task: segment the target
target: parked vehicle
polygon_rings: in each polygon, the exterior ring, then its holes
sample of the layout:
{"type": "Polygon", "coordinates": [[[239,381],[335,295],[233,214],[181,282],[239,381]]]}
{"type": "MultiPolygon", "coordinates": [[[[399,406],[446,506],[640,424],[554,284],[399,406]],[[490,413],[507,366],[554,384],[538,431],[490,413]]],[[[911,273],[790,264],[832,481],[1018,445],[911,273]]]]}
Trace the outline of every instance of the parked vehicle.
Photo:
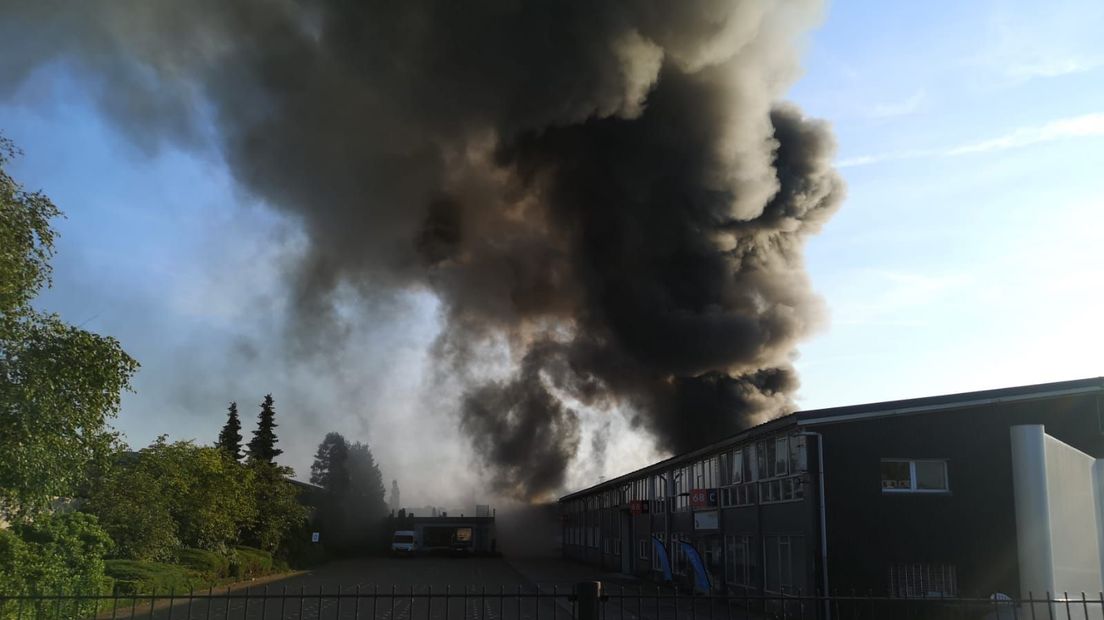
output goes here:
{"type": "Polygon", "coordinates": [[[391,544],[391,553],[394,555],[412,555],[417,549],[416,533],[411,530],[399,530],[394,532],[391,544]]]}

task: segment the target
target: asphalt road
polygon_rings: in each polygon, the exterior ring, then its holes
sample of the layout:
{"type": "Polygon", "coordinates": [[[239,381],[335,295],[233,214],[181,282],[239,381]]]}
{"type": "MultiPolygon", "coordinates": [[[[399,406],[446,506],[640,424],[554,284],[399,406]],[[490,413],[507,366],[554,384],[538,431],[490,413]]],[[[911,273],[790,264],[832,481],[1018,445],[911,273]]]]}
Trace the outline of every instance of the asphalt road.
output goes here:
{"type": "MultiPolygon", "coordinates": [[[[427,557],[422,558],[369,558],[334,562],[301,574],[230,592],[216,592],[210,598],[206,593],[176,601],[171,606],[162,601],[151,610],[147,604],[138,604],[134,619],[169,620],[513,620],[567,619],[570,607],[564,594],[556,606],[551,592],[537,596],[537,589],[501,558],[451,558],[427,557]]],[[[131,608],[125,606],[114,615],[119,620],[131,619],[131,608]]]]}
{"type": "MultiPolygon", "coordinates": [[[[572,580],[607,577],[589,574],[575,564],[523,564],[528,579],[504,559],[422,557],[418,558],[368,558],[335,562],[294,576],[244,588],[175,598],[172,605],[162,599],[151,609],[147,602],[123,607],[101,618],[120,620],[571,620],[575,608],[569,598],[572,580]],[[540,578],[541,587],[533,585],[540,578]]],[[[601,605],[600,620],[676,620],[680,618],[702,620],[732,620],[763,617],[731,606],[684,597],[674,600],[649,596],[654,588],[612,583],[608,583],[610,598],[601,605]],[[633,595],[637,587],[641,587],[642,596],[633,595]]],[[[811,617],[809,608],[793,609],[792,618],[811,617]]],[[[49,617],[68,617],[64,612],[49,617]]]]}

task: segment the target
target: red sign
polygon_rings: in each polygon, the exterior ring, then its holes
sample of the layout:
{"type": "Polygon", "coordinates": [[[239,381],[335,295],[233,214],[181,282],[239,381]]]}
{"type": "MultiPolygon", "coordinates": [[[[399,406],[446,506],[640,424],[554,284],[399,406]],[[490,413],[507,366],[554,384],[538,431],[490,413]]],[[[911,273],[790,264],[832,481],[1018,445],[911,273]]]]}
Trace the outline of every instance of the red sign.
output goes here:
{"type": "Polygon", "coordinates": [[[634,515],[645,514],[649,513],[650,502],[643,500],[630,500],[629,505],[630,513],[634,515]]]}
{"type": "Polygon", "coordinates": [[[692,508],[709,508],[717,506],[717,489],[709,488],[702,488],[700,489],[692,489],[690,495],[690,503],[692,508]]]}

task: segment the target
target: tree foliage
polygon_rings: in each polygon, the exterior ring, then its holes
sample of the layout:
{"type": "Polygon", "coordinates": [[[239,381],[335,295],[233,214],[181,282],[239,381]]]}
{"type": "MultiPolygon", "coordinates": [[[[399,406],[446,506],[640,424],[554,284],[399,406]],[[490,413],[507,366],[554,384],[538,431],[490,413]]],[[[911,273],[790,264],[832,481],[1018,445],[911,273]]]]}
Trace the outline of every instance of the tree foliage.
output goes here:
{"type": "Polygon", "coordinates": [[[349,503],[355,513],[362,515],[364,519],[373,522],[387,516],[388,512],[385,495],[386,493],[382,474],[368,445],[358,442],[349,447],[349,462],[350,480],[349,503]]]}
{"type": "Polygon", "coordinates": [[[114,556],[122,558],[149,561],[167,560],[180,545],[178,530],[172,514],[171,498],[164,492],[164,486],[156,468],[152,467],[150,460],[140,453],[121,452],[116,454],[109,465],[100,469],[94,477],[83,510],[95,515],[115,543],[114,556]]]}
{"type": "Polygon", "coordinates": [[[49,286],[51,270],[49,262],[54,252],[55,233],[49,222],[62,214],[49,198],[40,192],[26,192],[3,168],[19,153],[10,140],[0,135],[0,277],[0,336],[7,337],[14,323],[32,313],[29,303],[42,287],[49,286]]]}
{"type": "Polygon", "coordinates": [[[274,462],[275,457],[280,455],[283,451],[274,447],[278,440],[275,434],[275,429],[278,425],[274,421],[275,414],[273,397],[269,394],[264,397],[258,417],[258,425],[248,445],[249,460],[255,462],[264,462],[270,464],[274,462]]]}
{"type": "Polygon", "coordinates": [[[120,455],[111,471],[104,476],[91,495],[86,509],[97,515],[117,543],[119,557],[142,560],[169,560],[181,546],[224,552],[240,541],[243,533],[252,526],[257,510],[252,470],[226,458],[219,448],[198,446],[188,440],[168,444],[163,437],[140,452],[120,455]]]}
{"type": "Polygon", "coordinates": [[[236,461],[240,461],[243,455],[242,450],[242,444],[241,425],[237,409],[236,402],[231,402],[228,409],[227,420],[220,433],[216,445],[228,456],[236,461]]]}
{"type": "Polygon", "coordinates": [[[245,466],[252,471],[255,493],[256,517],[249,531],[247,540],[262,550],[274,552],[284,543],[288,536],[301,527],[308,515],[307,508],[299,502],[299,491],[289,480],[294,473],[291,468],[278,466],[264,461],[256,461],[245,466]]]}
{"type": "Polygon", "coordinates": [[[334,495],[343,495],[349,487],[350,482],[348,445],[343,436],[336,432],[332,432],[327,434],[319,446],[312,464],[310,482],[324,488],[327,493],[334,495]]]}
{"type": "Polygon", "coordinates": [[[327,434],[319,446],[312,469],[311,482],[322,487],[324,492],[316,519],[328,545],[342,549],[361,548],[374,544],[387,512],[382,475],[368,445],[361,443],[349,444],[340,433],[332,432],[327,434]]]}
{"type": "MultiPolygon", "coordinates": [[[[92,516],[78,512],[55,515],[43,515],[33,521],[17,524],[10,530],[0,530],[0,594],[55,594],[60,592],[70,594],[103,594],[107,588],[103,557],[111,547],[112,541],[92,516]]],[[[10,608],[14,602],[0,606],[0,618],[15,617],[10,608]]],[[[46,617],[35,615],[35,611],[26,610],[26,617],[46,617]]],[[[74,613],[72,617],[83,617],[82,613],[74,613]]]]}
{"type": "Polygon", "coordinates": [[[4,454],[4,467],[0,469],[0,516],[19,523],[45,511],[54,498],[72,496],[92,459],[107,452],[112,438],[106,423],[119,409],[121,395],[139,364],[125,353],[117,341],[67,325],[55,315],[38,312],[30,304],[42,287],[50,285],[50,263],[55,236],[49,221],[61,213],[45,194],[25,192],[3,169],[16,152],[10,141],[0,137],[0,454],[4,454]]]}

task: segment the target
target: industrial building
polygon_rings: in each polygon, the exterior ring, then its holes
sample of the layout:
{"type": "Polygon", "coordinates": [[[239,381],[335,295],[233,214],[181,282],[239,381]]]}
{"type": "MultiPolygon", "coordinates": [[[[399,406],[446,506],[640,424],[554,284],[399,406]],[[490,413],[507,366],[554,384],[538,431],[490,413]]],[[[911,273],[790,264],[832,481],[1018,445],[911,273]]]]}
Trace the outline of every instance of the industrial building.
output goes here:
{"type": "Polygon", "coordinates": [[[773,420],[707,446],[565,496],[560,501],[564,556],[612,571],[661,580],[666,556],[675,581],[686,580],[693,570],[681,541],[688,541],[703,561],[714,591],[758,595],[853,591],[891,597],[1025,596],[1029,593],[1100,592],[1104,557],[1104,377],[1080,380],[800,412],[773,420]]]}
{"type": "Polygon", "coordinates": [[[447,511],[441,511],[433,516],[416,516],[403,510],[390,519],[390,529],[414,532],[416,550],[420,552],[448,551],[455,552],[467,552],[475,554],[491,554],[497,551],[495,520],[495,511],[487,505],[477,505],[473,515],[469,514],[450,515],[447,511]]]}

